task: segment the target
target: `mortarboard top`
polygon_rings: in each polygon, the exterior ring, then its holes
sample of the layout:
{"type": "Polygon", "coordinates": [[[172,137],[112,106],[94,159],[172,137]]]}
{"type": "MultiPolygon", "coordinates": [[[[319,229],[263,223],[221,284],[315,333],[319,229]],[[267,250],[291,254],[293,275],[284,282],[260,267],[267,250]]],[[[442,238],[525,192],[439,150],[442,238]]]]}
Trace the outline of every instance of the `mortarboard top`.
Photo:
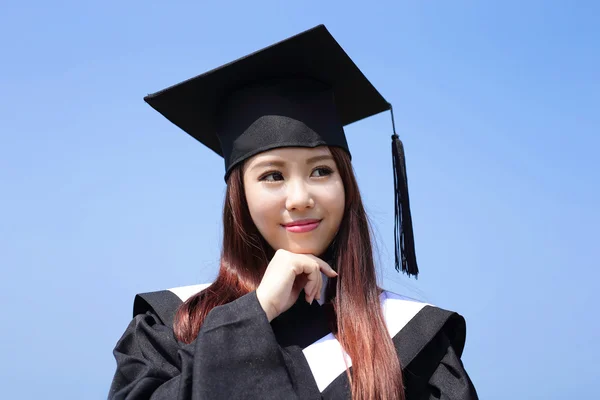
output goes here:
{"type": "MultiPolygon", "coordinates": [[[[320,25],[311,29],[217,68],[145,97],[147,103],[173,123],[225,159],[226,178],[234,167],[255,154],[278,147],[315,147],[321,145],[338,146],[349,152],[343,127],[352,123],[387,110],[391,110],[391,106],[367,79],[324,26],[320,25]]],[[[394,164],[396,268],[416,276],[418,272],[415,256],[406,175],[403,146],[394,130],[392,148],[394,164]]]]}
{"type": "MultiPolygon", "coordinates": [[[[289,114],[296,120],[303,122],[324,140],[324,144],[341,146],[348,150],[343,132],[344,126],[389,109],[389,104],[367,79],[323,25],[311,29],[205,73],[145,97],[145,101],[177,126],[220,155],[225,157],[227,173],[236,164],[254,154],[241,154],[236,147],[236,141],[240,136],[247,135],[243,153],[252,153],[259,148],[265,150],[265,138],[276,148],[278,142],[291,142],[284,132],[270,132],[266,136],[262,125],[262,132],[248,131],[252,124],[262,116],[289,114]],[[228,102],[236,94],[237,98],[233,105],[228,102]],[[290,103],[281,105],[286,100],[290,103]]],[[[302,145],[303,139],[308,147],[314,147],[314,137],[307,138],[299,137],[294,145],[302,145]]],[[[270,123],[280,129],[280,124],[274,123],[270,123]]]]}

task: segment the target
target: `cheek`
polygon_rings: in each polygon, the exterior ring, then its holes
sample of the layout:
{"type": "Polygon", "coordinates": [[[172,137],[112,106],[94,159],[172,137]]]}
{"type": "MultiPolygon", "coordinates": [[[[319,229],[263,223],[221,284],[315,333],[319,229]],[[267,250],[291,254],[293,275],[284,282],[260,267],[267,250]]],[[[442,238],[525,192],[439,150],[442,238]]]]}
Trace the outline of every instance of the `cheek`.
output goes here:
{"type": "Polygon", "coordinates": [[[248,206],[252,220],[263,236],[267,233],[265,230],[274,229],[280,221],[279,221],[281,205],[281,201],[280,196],[275,196],[271,193],[266,192],[262,190],[254,188],[249,188],[246,193],[248,206]]]}
{"type": "Polygon", "coordinates": [[[343,185],[340,181],[335,184],[322,194],[322,204],[326,210],[332,224],[336,230],[339,226],[343,217],[344,213],[345,205],[345,195],[343,185]]]}

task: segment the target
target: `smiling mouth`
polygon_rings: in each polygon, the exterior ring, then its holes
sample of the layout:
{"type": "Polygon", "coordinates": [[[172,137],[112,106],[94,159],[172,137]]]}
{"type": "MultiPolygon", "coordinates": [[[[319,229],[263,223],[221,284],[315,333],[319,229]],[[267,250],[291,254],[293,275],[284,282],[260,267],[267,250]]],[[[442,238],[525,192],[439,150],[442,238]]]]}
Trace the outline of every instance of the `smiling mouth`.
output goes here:
{"type": "Polygon", "coordinates": [[[321,220],[312,219],[310,220],[304,220],[282,225],[288,232],[297,233],[302,233],[309,232],[317,228],[320,224],[321,220]]]}

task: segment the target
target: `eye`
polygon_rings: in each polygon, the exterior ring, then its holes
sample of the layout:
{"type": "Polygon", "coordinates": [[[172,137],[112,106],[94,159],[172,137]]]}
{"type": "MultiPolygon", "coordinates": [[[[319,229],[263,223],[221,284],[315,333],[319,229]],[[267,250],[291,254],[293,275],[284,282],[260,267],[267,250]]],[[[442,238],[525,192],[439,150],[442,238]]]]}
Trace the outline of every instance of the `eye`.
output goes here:
{"type": "Polygon", "coordinates": [[[324,177],[332,174],[334,172],[328,167],[318,167],[314,169],[311,175],[311,176],[318,177],[324,177]]]}
{"type": "Polygon", "coordinates": [[[270,182],[274,182],[283,180],[283,176],[280,172],[274,171],[265,174],[260,177],[259,180],[260,181],[270,182]]]}

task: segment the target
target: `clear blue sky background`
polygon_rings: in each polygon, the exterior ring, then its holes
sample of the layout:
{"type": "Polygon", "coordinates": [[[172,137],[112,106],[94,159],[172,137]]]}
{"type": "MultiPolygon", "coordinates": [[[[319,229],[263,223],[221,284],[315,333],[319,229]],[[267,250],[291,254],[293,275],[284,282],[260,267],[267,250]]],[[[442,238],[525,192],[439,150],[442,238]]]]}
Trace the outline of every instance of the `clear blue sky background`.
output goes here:
{"type": "Polygon", "coordinates": [[[600,6],[594,1],[451,1],[295,1],[196,1],[192,2],[120,1],[4,1],[0,4],[0,249],[2,314],[0,380],[4,398],[105,399],[115,366],[111,350],[130,320],[135,293],[210,281],[216,273],[220,242],[220,214],[224,191],[222,161],[148,107],[141,97],[323,22],[395,109],[397,124],[407,150],[409,179],[421,278],[411,280],[393,271],[393,212],[389,114],[382,114],[346,128],[361,189],[377,235],[384,287],[460,312],[467,318],[468,334],[464,362],[483,399],[552,399],[591,398],[596,395],[600,352],[597,302],[599,257],[598,234],[600,115],[600,6]]]}

